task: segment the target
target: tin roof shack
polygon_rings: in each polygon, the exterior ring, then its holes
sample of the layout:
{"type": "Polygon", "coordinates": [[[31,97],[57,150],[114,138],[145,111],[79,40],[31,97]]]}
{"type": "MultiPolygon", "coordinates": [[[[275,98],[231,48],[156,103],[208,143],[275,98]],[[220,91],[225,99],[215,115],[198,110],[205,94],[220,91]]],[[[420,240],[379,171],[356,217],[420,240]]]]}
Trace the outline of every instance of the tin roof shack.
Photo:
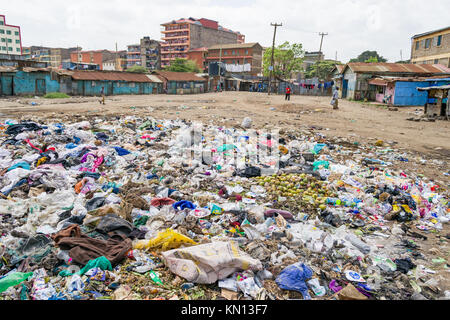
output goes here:
{"type": "Polygon", "coordinates": [[[162,81],[150,75],[144,74],[121,72],[89,71],[74,71],[72,75],[73,82],[72,87],[72,93],[77,95],[86,96],[99,96],[103,86],[105,95],[147,94],[156,94],[162,92],[162,81]]]}
{"type": "Polygon", "coordinates": [[[339,65],[337,64],[332,70],[330,74],[330,79],[334,82],[335,86],[339,88],[339,98],[342,98],[342,94],[343,72],[346,66],[347,65],[339,65]]]}
{"type": "Polygon", "coordinates": [[[41,68],[26,67],[19,69],[13,68],[7,72],[2,72],[0,69],[1,84],[1,95],[16,95],[20,96],[28,95],[41,96],[51,92],[59,92],[60,88],[60,84],[59,83],[61,74],[58,70],[50,68],[41,68]]]}
{"type": "Polygon", "coordinates": [[[195,73],[183,72],[159,71],[153,72],[163,81],[163,85],[164,91],[168,94],[192,94],[205,93],[207,88],[207,81],[205,78],[197,76],[195,73]]]}
{"type": "Polygon", "coordinates": [[[448,121],[450,117],[450,103],[449,99],[450,93],[450,84],[442,86],[418,87],[417,90],[427,93],[427,102],[425,105],[424,114],[428,116],[438,117],[442,117],[448,121]]]}
{"type": "Polygon", "coordinates": [[[378,77],[369,80],[369,100],[391,105],[396,106],[424,106],[427,102],[427,93],[417,90],[418,87],[427,87],[431,85],[445,85],[450,84],[450,78],[409,78],[378,77]]]}
{"type": "Polygon", "coordinates": [[[17,71],[15,67],[12,67],[0,66],[0,95],[2,96],[6,96],[4,95],[10,96],[14,94],[14,79],[16,71],[17,71]]]}
{"type": "MultiPolygon", "coordinates": [[[[429,65],[409,64],[387,63],[361,63],[348,63],[343,70],[342,94],[342,98],[357,100],[370,99],[370,94],[369,81],[374,78],[382,76],[393,77],[420,77],[444,75],[450,75],[450,69],[442,65],[429,65]]],[[[407,90],[408,92],[411,88],[407,90]]]]}

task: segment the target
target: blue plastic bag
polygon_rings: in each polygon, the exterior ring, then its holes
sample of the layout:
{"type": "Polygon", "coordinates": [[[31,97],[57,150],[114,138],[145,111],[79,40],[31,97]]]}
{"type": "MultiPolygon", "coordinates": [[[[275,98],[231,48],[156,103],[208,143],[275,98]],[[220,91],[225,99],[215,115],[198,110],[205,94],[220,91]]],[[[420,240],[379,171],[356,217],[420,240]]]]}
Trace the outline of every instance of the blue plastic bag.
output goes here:
{"type": "Polygon", "coordinates": [[[189,201],[185,200],[183,200],[172,204],[173,208],[177,210],[183,210],[187,208],[191,209],[195,209],[197,207],[194,204],[189,201]]]}
{"type": "Polygon", "coordinates": [[[125,149],[118,147],[114,147],[114,148],[118,154],[120,156],[124,156],[130,154],[131,152],[125,149]]]}
{"type": "Polygon", "coordinates": [[[277,285],[282,289],[287,290],[296,291],[300,292],[303,296],[304,300],[310,300],[311,298],[308,292],[308,288],[306,282],[308,280],[312,277],[313,271],[307,266],[303,263],[299,263],[293,264],[285,268],[279,275],[276,279],[277,285]]]}

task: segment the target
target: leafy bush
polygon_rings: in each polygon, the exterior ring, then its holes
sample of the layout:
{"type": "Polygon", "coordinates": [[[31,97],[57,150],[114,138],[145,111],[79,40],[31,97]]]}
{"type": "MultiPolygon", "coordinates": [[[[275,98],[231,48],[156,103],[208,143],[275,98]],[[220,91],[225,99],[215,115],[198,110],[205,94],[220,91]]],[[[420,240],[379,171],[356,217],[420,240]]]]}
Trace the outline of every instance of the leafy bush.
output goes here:
{"type": "Polygon", "coordinates": [[[47,93],[44,97],[44,98],[51,99],[57,99],[66,98],[70,98],[70,96],[64,93],[57,92],[53,92],[51,93],[47,93]]]}

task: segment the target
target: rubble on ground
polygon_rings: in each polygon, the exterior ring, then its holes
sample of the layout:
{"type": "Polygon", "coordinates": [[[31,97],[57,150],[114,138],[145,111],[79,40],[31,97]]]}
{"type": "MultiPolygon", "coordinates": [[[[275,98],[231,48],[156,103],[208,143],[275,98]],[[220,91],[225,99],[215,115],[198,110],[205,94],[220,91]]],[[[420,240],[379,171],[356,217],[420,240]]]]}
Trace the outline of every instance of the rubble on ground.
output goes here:
{"type": "MultiPolygon", "coordinates": [[[[0,123],[0,298],[4,300],[198,300],[304,299],[351,300],[424,300],[449,299],[449,186],[435,181],[448,181],[446,172],[440,177],[425,177],[405,167],[412,163],[420,164],[424,159],[394,149],[383,141],[360,144],[325,136],[312,130],[282,130],[276,134],[255,128],[250,117],[230,128],[210,125],[205,126],[180,120],[160,120],[149,117],[80,117],[68,118],[3,119],[0,123]]],[[[448,169],[448,163],[436,159],[436,167],[448,169]]]]}

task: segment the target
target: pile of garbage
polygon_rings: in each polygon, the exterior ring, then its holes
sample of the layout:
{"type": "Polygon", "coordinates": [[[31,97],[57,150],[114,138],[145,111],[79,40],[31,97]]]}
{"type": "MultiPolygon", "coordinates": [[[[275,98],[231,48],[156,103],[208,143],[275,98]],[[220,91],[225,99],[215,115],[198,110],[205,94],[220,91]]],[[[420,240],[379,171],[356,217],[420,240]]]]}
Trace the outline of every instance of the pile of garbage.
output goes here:
{"type": "Polygon", "coordinates": [[[448,251],[437,249],[436,241],[444,247],[449,238],[447,231],[450,214],[448,186],[438,185],[425,177],[401,170],[409,155],[385,147],[382,141],[373,146],[340,144],[312,131],[284,131],[268,133],[252,129],[251,118],[235,128],[201,125],[180,120],[108,116],[91,118],[6,120],[0,122],[0,300],[85,300],[98,299],[131,300],[226,299],[230,300],[301,299],[362,300],[449,299],[450,292],[445,282],[448,269],[448,251]],[[421,245],[432,237],[434,248],[422,249],[421,245]]]}

